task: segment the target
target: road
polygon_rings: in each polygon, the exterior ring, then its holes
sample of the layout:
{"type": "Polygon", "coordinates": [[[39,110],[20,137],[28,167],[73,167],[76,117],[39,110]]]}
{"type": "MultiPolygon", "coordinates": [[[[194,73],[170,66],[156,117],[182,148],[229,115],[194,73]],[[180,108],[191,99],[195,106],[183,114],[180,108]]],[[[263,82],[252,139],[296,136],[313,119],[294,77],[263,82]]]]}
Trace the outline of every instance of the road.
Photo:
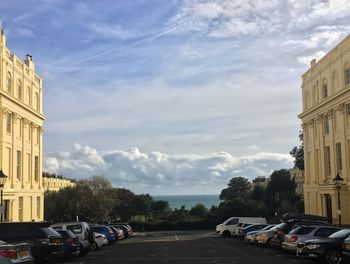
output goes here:
{"type": "Polygon", "coordinates": [[[285,253],[280,250],[253,245],[248,245],[236,239],[230,238],[221,238],[212,232],[206,231],[175,231],[173,232],[159,232],[139,233],[132,237],[123,241],[119,241],[115,244],[89,254],[80,258],[72,259],[67,263],[92,264],[112,263],[125,264],[229,264],[239,264],[292,263],[308,264],[315,263],[306,259],[296,258],[294,255],[285,253]]]}

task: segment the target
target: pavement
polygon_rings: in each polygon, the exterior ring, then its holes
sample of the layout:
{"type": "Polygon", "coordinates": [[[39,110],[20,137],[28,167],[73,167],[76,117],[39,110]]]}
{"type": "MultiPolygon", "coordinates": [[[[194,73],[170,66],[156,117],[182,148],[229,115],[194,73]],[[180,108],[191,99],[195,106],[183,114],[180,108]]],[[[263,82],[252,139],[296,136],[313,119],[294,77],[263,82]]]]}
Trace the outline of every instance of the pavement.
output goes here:
{"type": "Polygon", "coordinates": [[[112,245],[90,253],[83,257],[71,259],[65,263],[94,264],[110,263],[127,264],[211,264],[243,264],[292,263],[309,264],[314,262],[308,259],[298,258],[292,254],[286,253],[281,250],[254,245],[245,244],[244,242],[234,238],[223,238],[211,231],[170,231],[168,232],[157,232],[135,233],[133,237],[120,241],[112,245]]]}

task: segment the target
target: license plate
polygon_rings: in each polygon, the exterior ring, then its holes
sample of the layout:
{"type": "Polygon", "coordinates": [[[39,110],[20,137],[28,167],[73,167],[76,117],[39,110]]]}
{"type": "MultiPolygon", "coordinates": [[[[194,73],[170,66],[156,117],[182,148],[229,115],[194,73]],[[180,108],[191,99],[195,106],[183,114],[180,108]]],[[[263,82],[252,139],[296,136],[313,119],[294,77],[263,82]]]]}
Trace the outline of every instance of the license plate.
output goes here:
{"type": "Polygon", "coordinates": [[[19,252],[20,259],[21,258],[29,257],[30,253],[29,255],[29,251],[23,251],[19,252]]]}

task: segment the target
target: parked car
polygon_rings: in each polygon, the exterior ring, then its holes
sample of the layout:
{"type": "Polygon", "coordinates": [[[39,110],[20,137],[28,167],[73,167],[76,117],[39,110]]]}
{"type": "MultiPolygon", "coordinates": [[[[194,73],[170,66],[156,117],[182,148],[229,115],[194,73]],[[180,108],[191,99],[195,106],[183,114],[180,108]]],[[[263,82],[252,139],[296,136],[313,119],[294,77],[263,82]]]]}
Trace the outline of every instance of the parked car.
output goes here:
{"type": "Polygon", "coordinates": [[[132,228],[127,227],[126,225],[120,224],[110,224],[107,226],[111,226],[122,229],[124,233],[124,238],[127,238],[133,234],[133,232],[132,228]]]}
{"type": "Polygon", "coordinates": [[[8,243],[16,243],[24,241],[30,245],[31,254],[34,258],[35,262],[48,262],[52,260],[61,260],[64,254],[63,245],[61,235],[51,228],[49,222],[12,222],[10,223],[0,223],[0,240],[4,241],[8,243]]]}
{"type": "Polygon", "coordinates": [[[343,244],[343,249],[342,251],[343,255],[344,263],[350,263],[350,237],[346,238],[343,244]]]}
{"type": "Polygon", "coordinates": [[[30,251],[30,247],[28,243],[12,243],[10,244],[3,241],[0,241],[0,257],[2,257],[2,259],[0,259],[0,263],[6,263],[13,264],[11,263],[22,264],[30,264],[34,263],[33,258],[30,251]]]}
{"type": "Polygon", "coordinates": [[[83,255],[89,252],[90,248],[90,244],[89,239],[90,228],[88,224],[85,222],[66,222],[64,223],[57,223],[52,225],[53,228],[59,230],[68,230],[72,232],[77,236],[81,247],[80,248],[80,255],[83,255]]]}
{"type": "Polygon", "coordinates": [[[109,243],[105,235],[96,232],[92,232],[93,234],[93,241],[90,245],[90,250],[94,251],[97,250],[103,246],[108,245],[109,243]]]}
{"type": "Polygon", "coordinates": [[[81,246],[79,242],[78,237],[72,232],[68,230],[56,230],[62,237],[64,252],[64,257],[66,258],[74,256],[79,256],[80,254],[80,250],[81,246]]]}
{"type": "Polygon", "coordinates": [[[232,217],[223,222],[223,223],[216,226],[216,233],[218,233],[223,237],[229,237],[233,235],[237,235],[237,228],[241,222],[242,224],[247,223],[257,223],[266,224],[266,218],[254,217],[232,217]]]}
{"type": "Polygon", "coordinates": [[[124,231],[121,229],[117,227],[109,226],[112,230],[114,233],[117,240],[120,240],[124,238],[124,231]]]}
{"type": "Polygon", "coordinates": [[[111,244],[115,243],[116,239],[116,238],[113,231],[108,226],[102,225],[90,225],[91,231],[99,233],[105,235],[109,243],[110,244],[111,244]]]}
{"type": "Polygon", "coordinates": [[[276,230],[284,224],[285,223],[281,223],[267,230],[263,231],[261,231],[255,234],[254,242],[260,244],[270,246],[270,244],[271,240],[274,235],[276,230]]]}
{"type": "Polygon", "coordinates": [[[284,215],[283,215],[281,219],[282,222],[283,220],[283,224],[278,226],[278,227],[275,231],[273,237],[271,238],[270,245],[276,247],[281,247],[282,243],[284,240],[284,236],[297,227],[303,225],[328,225],[328,220],[327,218],[318,216],[302,214],[292,214],[288,213],[284,215]]]}
{"type": "Polygon", "coordinates": [[[248,226],[243,228],[239,228],[238,234],[238,238],[242,240],[244,240],[247,233],[251,231],[258,231],[266,227],[267,226],[269,226],[266,224],[252,224],[248,226]]]}
{"type": "Polygon", "coordinates": [[[301,226],[294,229],[284,236],[284,240],[282,243],[282,247],[283,249],[288,251],[295,252],[297,247],[297,243],[312,239],[323,238],[327,237],[336,232],[342,229],[339,228],[330,226],[301,226]]]}
{"type": "Polygon", "coordinates": [[[350,234],[350,229],[344,229],[332,234],[326,238],[307,240],[303,242],[298,243],[297,246],[296,255],[302,257],[319,258],[323,263],[330,264],[337,264],[341,263],[342,255],[342,249],[345,239],[349,238],[350,234]]]}
{"type": "Polygon", "coordinates": [[[275,226],[274,223],[273,225],[269,225],[260,230],[252,231],[248,232],[245,237],[244,240],[246,242],[250,242],[250,243],[254,242],[256,234],[257,234],[262,231],[266,231],[269,230],[275,226]]]}

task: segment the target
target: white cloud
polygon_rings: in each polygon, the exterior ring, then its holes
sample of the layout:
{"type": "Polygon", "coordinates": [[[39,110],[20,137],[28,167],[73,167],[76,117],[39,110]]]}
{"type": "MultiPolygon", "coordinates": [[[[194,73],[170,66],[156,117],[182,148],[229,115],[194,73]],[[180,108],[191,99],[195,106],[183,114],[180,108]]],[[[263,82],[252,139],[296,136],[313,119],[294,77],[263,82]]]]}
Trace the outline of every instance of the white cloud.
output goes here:
{"type": "Polygon", "coordinates": [[[314,55],[302,56],[298,57],[297,59],[300,63],[305,65],[309,67],[310,67],[310,64],[311,60],[316,59],[317,61],[321,59],[322,57],[326,55],[326,52],[322,51],[319,51],[313,54],[314,55]]]}
{"type": "Polygon", "coordinates": [[[187,188],[193,185],[193,192],[200,192],[204,189],[212,190],[213,193],[218,193],[227,183],[230,178],[236,176],[243,176],[251,179],[257,176],[263,175],[268,176],[273,169],[288,168],[292,166],[292,158],[286,154],[281,154],[258,152],[245,156],[235,157],[230,154],[225,152],[213,153],[205,155],[196,155],[192,154],[184,155],[170,155],[158,152],[153,152],[149,154],[143,153],[136,147],[126,150],[100,151],[88,146],[82,146],[75,143],[73,152],[57,152],[46,155],[44,162],[44,170],[48,172],[62,174],[67,177],[77,178],[79,179],[95,175],[104,175],[116,186],[129,188],[137,192],[152,192],[156,189],[163,193],[174,192],[181,192],[182,188],[187,188]]]}

